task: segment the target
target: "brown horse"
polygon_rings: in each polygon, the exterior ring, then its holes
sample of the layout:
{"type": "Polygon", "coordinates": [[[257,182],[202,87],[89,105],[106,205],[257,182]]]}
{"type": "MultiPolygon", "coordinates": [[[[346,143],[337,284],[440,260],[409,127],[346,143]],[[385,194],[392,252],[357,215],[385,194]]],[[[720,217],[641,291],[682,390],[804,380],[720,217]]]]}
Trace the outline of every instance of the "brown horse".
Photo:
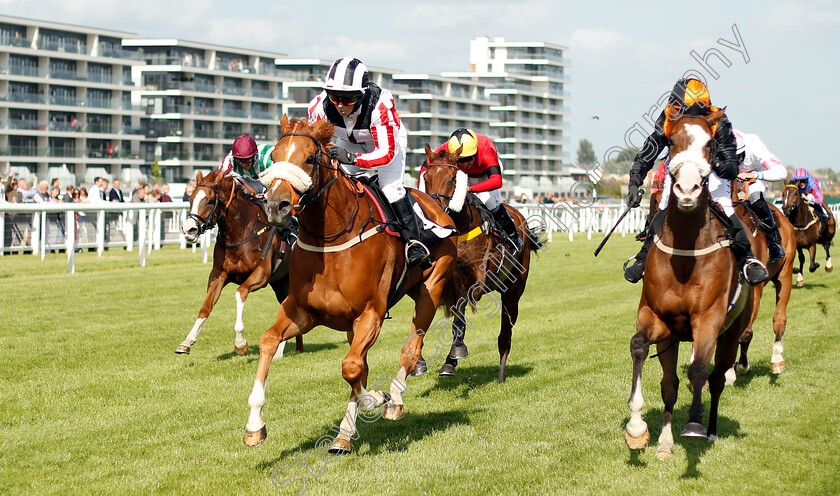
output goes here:
{"type": "MultiPolygon", "coordinates": [[[[248,345],[243,335],[244,328],[243,313],[244,304],[249,294],[270,284],[279,303],[283,301],[288,293],[289,247],[279,230],[269,225],[264,209],[231,177],[225,177],[218,169],[211,172],[205,177],[199,171],[196,178],[198,184],[190,197],[190,213],[181,230],[188,242],[194,243],[202,233],[216,225],[220,228],[218,238],[214,248],[213,267],[209,276],[206,296],[193,328],[174,352],[189,355],[191,345],[196,341],[203,324],[211,312],[224,286],[231,282],[240,285],[235,294],[237,309],[235,328],[235,352],[240,355],[247,353],[248,345]]],[[[302,352],[302,338],[297,339],[297,351],[302,352]]],[[[283,357],[281,348],[277,357],[283,357]]]]}
{"type": "Polygon", "coordinates": [[[680,341],[693,341],[694,358],[689,368],[689,379],[693,393],[688,422],[682,432],[682,436],[716,438],[719,399],[724,388],[725,372],[734,365],[739,339],[751,316],[753,293],[740,281],[738,265],[732,251],[726,248],[725,230],[713,214],[708,182],[719,178],[709,178],[713,127],[723,114],[723,109],[704,117],[684,116],[676,121],[669,136],[671,142],[669,171],[672,176],[670,197],[663,228],[656,236],[646,262],[644,282],[636,324],[637,332],[630,342],[633,365],[632,391],[629,402],[630,418],[626,426],[625,439],[630,449],[640,449],[646,446],[650,436],[647,425],[642,418],[642,369],[651,344],[655,344],[663,374],[661,389],[665,409],[657,456],[669,459],[674,442],[671,423],[678,392],[677,361],[680,341]],[[711,396],[708,430],[703,426],[703,408],[701,393],[708,377],[711,396]],[[707,369],[714,353],[715,366],[710,376],[707,369]]]}
{"type": "MultiPolygon", "coordinates": [[[[752,370],[747,356],[753,333],[753,325],[758,315],[762,293],[768,282],[773,281],[776,297],[773,324],[775,339],[772,349],[770,368],[772,374],[780,374],[787,369],[783,356],[782,338],[785,332],[787,319],[786,312],[793,283],[792,276],[796,244],[793,226],[775,206],[769,205],[781,237],[781,246],[785,253],[783,258],[772,264],[768,264],[769,251],[765,234],[760,228],[758,216],[750,210],[745,201],[749,196],[748,184],[745,190],[744,200],[738,197],[734,198],[735,210],[747,229],[755,235],[751,240],[753,253],[767,268],[769,279],[752,287],[754,303],[749,323],[740,338],[740,355],[733,371],[742,374],[747,374],[752,370]]],[[[733,383],[735,379],[734,374],[728,374],[727,384],[733,383]]],[[[733,188],[733,196],[737,196],[739,189],[733,188]]]]}
{"type": "MultiPolygon", "coordinates": [[[[530,251],[536,251],[542,246],[528,228],[525,218],[514,208],[504,204],[516,224],[518,232],[525,245],[514,257],[504,242],[484,221],[477,205],[481,200],[467,194],[466,186],[467,176],[455,166],[460,153],[442,152],[440,156],[434,154],[427,143],[426,150],[428,167],[421,181],[421,190],[431,195],[452,218],[460,235],[457,239],[459,264],[468,264],[470,277],[462,291],[454,312],[453,330],[453,344],[446,362],[441,370],[441,375],[454,375],[458,360],[467,356],[467,349],[463,342],[467,324],[465,313],[467,304],[474,306],[483,295],[497,290],[502,296],[502,314],[498,345],[500,360],[498,382],[504,382],[506,361],[510,352],[512,331],[518,316],[520,299],[525,289],[530,265],[530,251]]],[[[491,306],[498,310],[498,304],[491,306]]]]}
{"type": "Polygon", "coordinates": [[[783,194],[783,211],[795,230],[799,264],[799,268],[794,268],[794,272],[797,276],[797,287],[804,286],[803,267],[805,258],[803,249],[807,247],[810,257],[809,271],[814,273],[821,265],[815,262],[817,244],[822,244],[826,253],[826,271],[830,273],[833,269],[830,254],[830,248],[835,232],[835,219],[830,210],[826,209],[829,220],[826,226],[810,209],[795,183],[792,182],[786,185],[783,194]]]}
{"type": "MultiPolygon", "coordinates": [[[[423,338],[440,304],[451,305],[457,295],[456,246],[454,238],[446,238],[429,248],[433,265],[426,269],[418,267],[407,270],[404,242],[385,233],[381,212],[335,162],[330,163],[325,149],[333,133],[332,124],[321,120],[311,126],[304,120],[289,121],[285,115],[281,118],[281,136],[272,154],[274,165],[263,173],[262,180],[269,188],[267,194],[269,221],[274,225],[285,226],[293,209],[299,213],[300,237],[291,257],[289,296],[283,301],[275,322],[261,337],[259,365],[249,403],[251,409],[244,438],[245,445],[258,446],[266,437],[266,427],[260,413],[265,402],[265,384],[272,355],[280,342],[307,332],[317,325],[324,325],[347,333],[350,349],[342,362],[342,375],[351,388],[348,406],[338,434],[329,447],[332,453],[348,453],[351,449],[350,439],[355,435],[357,411],[370,412],[387,402],[383,416],[394,421],[404,414],[402,394],[406,389],[405,377],[414,370],[420,356],[423,338]],[[399,373],[391,380],[391,393],[367,389],[368,375],[367,353],[377,340],[390,301],[394,302],[407,293],[416,302],[410,334],[402,350],[399,373]]],[[[412,190],[415,200],[423,206],[432,221],[444,226],[452,225],[451,219],[426,195],[412,190]]]]}

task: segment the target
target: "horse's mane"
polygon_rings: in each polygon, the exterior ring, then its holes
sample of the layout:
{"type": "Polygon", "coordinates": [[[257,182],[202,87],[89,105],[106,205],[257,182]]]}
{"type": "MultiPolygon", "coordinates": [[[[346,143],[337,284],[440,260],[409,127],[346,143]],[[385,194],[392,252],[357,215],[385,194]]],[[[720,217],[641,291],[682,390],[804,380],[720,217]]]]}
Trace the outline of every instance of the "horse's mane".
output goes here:
{"type": "Polygon", "coordinates": [[[282,134],[286,134],[292,132],[309,134],[325,146],[334,135],[334,125],[325,119],[321,119],[312,124],[305,118],[292,118],[290,121],[284,117],[281,121],[282,134]]]}

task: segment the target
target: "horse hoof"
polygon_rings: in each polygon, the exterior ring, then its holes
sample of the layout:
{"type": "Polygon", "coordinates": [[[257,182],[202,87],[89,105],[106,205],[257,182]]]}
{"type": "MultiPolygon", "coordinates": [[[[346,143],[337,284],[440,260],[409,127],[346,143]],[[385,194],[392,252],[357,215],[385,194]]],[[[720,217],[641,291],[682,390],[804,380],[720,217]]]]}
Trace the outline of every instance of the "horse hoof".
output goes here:
{"type": "Polygon", "coordinates": [[[454,376],[455,374],[455,368],[452,364],[446,363],[441,367],[441,369],[439,373],[440,376],[454,376]]]}
{"type": "Polygon", "coordinates": [[[458,344],[453,344],[450,351],[449,358],[458,360],[466,358],[468,355],[468,347],[463,343],[458,344]]]}
{"type": "Polygon", "coordinates": [[[780,374],[786,371],[786,364],[784,360],[783,361],[775,363],[771,363],[770,369],[771,373],[776,374],[780,374]]]}
{"type": "Polygon", "coordinates": [[[831,273],[833,271],[833,267],[826,266],[825,269],[825,270],[827,273],[831,273]]]}
{"type": "Polygon", "coordinates": [[[748,363],[746,366],[744,366],[738,362],[735,367],[736,372],[740,375],[746,375],[750,373],[751,371],[751,364],[748,363]]]}
{"type": "Polygon", "coordinates": [[[398,404],[388,403],[386,404],[382,417],[388,420],[398,420],[404,416],[404,404],[398,404]]]}
{"type": "Polygon", "coordinates": [[[796,284],[796,287],[804,287],[805,283],[803,279],[803,281],[799,281],[799,279],[796,284]]]}
{"type": "Polygon", "coordinates": [[[329,453],[335,455],[343,455],[350,454],[352,449],[350,442],[348,440],[341,438],[336,438],[331,444],[328,450],[329,453]]]}
{"type": "Polygon", "coordinates": [[[715,442],[718,440],[718,436],[715,434],[709,434],[707,439],[711,442],[715,442]]]}
{"type": "Polygon", "coordinates": [[[246,429],[244,438],[243,439],[244,444],[251,447],[255,447],[259,446],[264,442],[267,437],[267,430],[265,424],[260,430],[254,431],[249,431],[246,429]]]}
{"type": "Polygon", "coordinates": [[[243,347],[239,347],[235,345],[235,353],[238,355],[243,355],[247,352],[249,348],[247,342],[243,347]]]}
{"type": "Polygon", "coordinates": [[[189,354],[190,352],[190,346],[180,345],[176,348],[175,353],[178,354],[189,354]]]}
{"type": "Polygon", "coordinates": [[[707,432],[705,427],[700,423],[692,422],[688,422],[685,426],[681,434],[684,437],[707,437],[707,432]]]}
{"type": "Polygon", "coordinates": [[[625,430],[625,441],[628,447],[629,448],[635,450],[644,449],[647,445],[650,438],[650,434],[648,429],[646,428],[645,432],[641,435],[637,437],[632,436],[630,433],[625,430]]]}
{"type": "Polygon", "coordinates": [[[656,456],[659,460],[664,461],[669,460],[672,456],[672,452],[669,450],[660,448],[656,452],[656,456]]]}
{"type": "Polygon", "coordinates": [[[816,264],[810,267],[809,268],[809,272],[813,273],[814,272],[820,267],[820,264],[816,264]]]}
{"type": "Polygon", "coordinates": [[[415,366],[414,370],[409,374],[414,377],[418,377],[423,375],[428,371],[427,366],[425,361],[421,355],[420,359],[415,366]]]}

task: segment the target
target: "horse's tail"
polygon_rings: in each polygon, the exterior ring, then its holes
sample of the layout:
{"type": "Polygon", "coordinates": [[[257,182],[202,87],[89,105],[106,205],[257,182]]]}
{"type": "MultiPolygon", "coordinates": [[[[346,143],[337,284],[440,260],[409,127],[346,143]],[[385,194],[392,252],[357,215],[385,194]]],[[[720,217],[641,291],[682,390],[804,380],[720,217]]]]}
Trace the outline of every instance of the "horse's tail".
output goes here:
{"type": "Polygon", "coordinates": [[[444,313],[446,317],[453,317],[452,309],[457,308],[458,300],[462,297],[467,298],[467,302],[474,313],[475,309],[475,302],[466,296],[471,285],[475,282],[476,278],[474,267],[470,262],[460,257],[457,257],[454,270],[442,292],[439,304],[444,307],[444,313]]]}

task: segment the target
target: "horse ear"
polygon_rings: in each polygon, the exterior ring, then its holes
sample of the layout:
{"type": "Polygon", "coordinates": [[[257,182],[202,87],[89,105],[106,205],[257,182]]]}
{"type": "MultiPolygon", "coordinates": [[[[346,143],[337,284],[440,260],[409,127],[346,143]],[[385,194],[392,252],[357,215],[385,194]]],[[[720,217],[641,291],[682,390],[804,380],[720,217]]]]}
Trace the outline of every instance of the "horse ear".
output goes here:
{"type": "Polygon", "coordinates": [[[713,112],[707,116],[704,117],[708,124],[712,126],[720,120],[725,114],[726,107],[721,108],[717,110],[718,111],[713,112]]]}
{"type": "Polygon", "coordinates": [[[196,181],[199,182],[203,179],[203,175],[201,171],[198,171],[196,175],[196,181]]]}
{"type": "Polygon", "coordinates": [[[285,134],[286,133],[288,128],[289,128],[289,121],[287,115],[284,113],[281,117],[281,134],[285,134]]]}
{"type": "Polygon", "coordinates": [[[431,163],[431,159],[433,155],[433,151],[428,143],[426,143],[425,146],[425,151],[427,158],[427,163],[431,163]]]}
{"type": "Polygon", "coordinates": [[[313,129],[313,136],[320,142],[325,146],[329,141],[333,135],[334,131],[334,127],[331,123],[324,119],[320,119],[314,124],[313,129]]]}

